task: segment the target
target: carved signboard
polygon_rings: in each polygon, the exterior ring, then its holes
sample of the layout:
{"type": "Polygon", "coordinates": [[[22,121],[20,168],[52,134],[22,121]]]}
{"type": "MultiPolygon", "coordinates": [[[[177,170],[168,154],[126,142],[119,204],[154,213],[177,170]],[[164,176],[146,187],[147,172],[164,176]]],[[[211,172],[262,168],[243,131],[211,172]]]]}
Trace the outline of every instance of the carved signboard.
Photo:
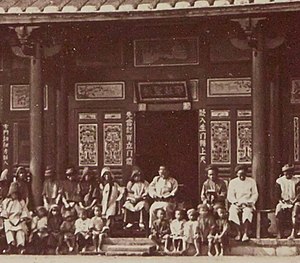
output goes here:
{"type": "MultiPolygon", "coordinates": [[[[29,110],[30,106],[30,86],[28,85],[11,85],[10,88],[10,110],[14,111],[18,111],[29,110]]],[[[47,110],[48,108],[48,87],[46,84],[44,92],[44,109],[47,110]]]]}
{"type": "Polygon", "coordinates": [[[216,164],[230,164],[231,162],[231,151],[230,130],[230,121],[211,121],[211,163],[216,164]]]}
{"type": "Polygon", "coordinates": [[[97,124],[79,124],[78,141],[79,139],[79,166],[97,166],[98,164],[98,128],[97,124]]]}
{"type": "Polygon", "coordinates": [[[76,83],[75,88],[75,99],[80,101],[83,100],[121,100],[125,98],[125,83],[123,82],[94,82],[90,83],[76,83]]]}
{"type": "Polygon", "coordinates": [[[208,79],[207,82],[207,96],[210,97],[228,97],[251,96],[251,79],[249,78],[219,78],[217,79],[208,79]]]}
{"type": "Polygon", "coordinates": [[[188,65],[195,65],[199,64],[198,38],[193,37],[189,38],[179,38],[157,39],[150,39],[134,40],[134,65],[137,67],[165,66],[188,65]]]}
{"type": "Polygon", "coordinates": [[[240,164],[251,164],[252,156],[252,125],[250,120],[246,120],[248,121],[237,121],[237,163],[240,164]]]}
{"type": "Polygon", "coordinates": [[[139,101],[142,102],[150,102],[171,101],[187,101],[188,99],[188,95],[187,86],[185,81],[169,81],[167,82],[139,82],[138,85],[138,91],[139,101]]]}
{"type": "Polygon", "coordinates": [[[120,123],[105,123],[103,124],[104,148],[104,165],[107,166],[121,166],[123,163],[123,157],[122,153],[123,149],[122,144],[122,124],[120,123]]]}

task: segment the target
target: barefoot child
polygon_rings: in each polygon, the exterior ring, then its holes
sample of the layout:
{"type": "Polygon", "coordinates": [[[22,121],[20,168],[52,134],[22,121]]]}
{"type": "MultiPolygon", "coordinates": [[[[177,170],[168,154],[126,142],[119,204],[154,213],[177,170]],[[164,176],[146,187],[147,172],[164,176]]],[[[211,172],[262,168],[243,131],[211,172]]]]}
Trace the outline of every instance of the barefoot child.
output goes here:
{"type": "Polygon", "coordinates": [[[79,252],[85,252],[88,244],[91,237],[90,229],[89,228],[90,224],[90,220],[88,217],[88,211],[84,209],[80,212],[80,216],[75,222],[75,233],[76,241],[78,246],[79,252]]]}
{"type": "Polygon", "coordinates": [[[216,256],[223,256],[224,252],[224,250],[227,240],[227,236],[229,229],[228,214],[225,208],[221,206],[219,206],[214,208],[216,212],[216,226],[214,232],[214,234],[209,236],[208,238],[209,240],[209,244],[211,241],[210,247],[214,244],[216,256]]]}
{"type": "Polygon", "coordinates": [[[36,210],[36,216],[33,217],[31,224],[31,233],[29,239],[30,244],[31,242],[31,247],[34,253],[42,255],[46,253],[47,244],[48,232],[48,226],[47,211],[45,207],[41,206],[38,206],[36,210]]]}
{"type": "Polygon", "coordinates": [[[195,246],[196,254],[193,256],[198,256],[201,254],[200,249],[200,242],[199,244],[200,232],[199,223],[197,219],[199,215],[199,213],[194,209],[189,209],[187,212],[188,219],[189,219],[184,225],[184,236],[186,244],[185,246],[186,250],[193,244],[195,246]]]}
{"type": "Polygon", "coordinates": [[[208,255],[210,256],[213,254],[211,253],[212,249],[210,239],[211,236],[215,227],[215,221],[213,215],[212,216],[210,212],[209,214],[209,208],[208,206],[204,204],[200,204],[198,207],[199,212],[198,223],[199,221],[200,240],[201,244],[204,244],[208,242],[208,255]]]}
{"type": "Polygon", "coordinates": [[[101,210],[99,206],[95,206],[94,209],[94,217],[91,218],[90,223],[89,229],[92,231],[92,238],[95,252],[100,252],[102,251],[101,248],[103,241],[104,237],[108,236],[107,235],[107,232],[109,228],[105,226],[101,217],[101,210]]]}
{"type": "Polygon", "coordinates": [[[153,223],[151,230],[151,235],[150,233],[149,239],[156,243],[157,250],[159,250],[161,244],[164,244],[164,248],[165,252],[169,252],[168,247],[167,249],[168,244],[167,240],[168,240],[170,232],[170,228],[168,220],[166,218],[166,214],[165,210],[161,209],[158,209],[156,212],[156,216],[157,218],[153,223]]]}
{"type": "Polygon", "coordinates": [[[177,209],[179,210],[175,210],[175,219],[171,222],[170,227],[171,233],[170,238],[172,241],[173,248],[173,252],[181,252],[187,249],[185,248],[184,235],[184,225],[186,222],[186,220],[184,218],[184,212],[185,211],[177,209]],[[182,250],[180,250],[180,245],[182,246],[182,250]]]}
{"type": "Polygon", "coordinates": [[[59,252],[59,251],[64,243],[67,245],[69,252],[73,252],[74,251],[75,243],[75,228],[74,213],[71,212],[73,211],[66,211],[64,216],[64,220],[61,225],[60,227],[61,235],[62,235],[59,243],[59,247],[57,251],[59,252]]]}
{"type": "Polygon", "coordinates": [[[60,235],[60,227],[63,221],[63,219],[59,209],[58,205],[51,205],[48,215],[48,231],[49,235],[48,242],[48,247],[55,250],[58,254],[59,250],[58,245],[59,245],[60,235]]]}

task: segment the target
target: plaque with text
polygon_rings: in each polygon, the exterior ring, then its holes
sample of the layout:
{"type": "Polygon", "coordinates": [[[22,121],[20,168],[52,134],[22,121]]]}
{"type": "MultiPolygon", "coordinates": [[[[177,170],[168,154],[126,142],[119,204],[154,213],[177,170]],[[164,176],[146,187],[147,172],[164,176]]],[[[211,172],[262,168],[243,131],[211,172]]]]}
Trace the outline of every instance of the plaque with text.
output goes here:
{"type": "Polygon", "coordinates": [[[142,82],[138,83],[138,93],[139,101],[142,102],[179,102],[186,101],[189,99],[186,81],[170,81],[166,82],[142,82]]]}

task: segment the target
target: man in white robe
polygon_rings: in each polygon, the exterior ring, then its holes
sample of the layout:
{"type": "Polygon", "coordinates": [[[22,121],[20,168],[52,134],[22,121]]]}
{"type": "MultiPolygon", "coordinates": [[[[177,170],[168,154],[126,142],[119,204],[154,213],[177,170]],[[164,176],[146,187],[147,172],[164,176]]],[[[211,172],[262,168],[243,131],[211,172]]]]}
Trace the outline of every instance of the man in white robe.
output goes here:
{"type": "Polygon", "coordinates": [[[253,213],[255,209],[255,204],[258,198],[258,192],[256,183],[254,179],[246,176],[247,172],[247,167],[239,165],[235,169],[237,177],[231,180],[228,187],[228,191],[227,198],[231,205],[229,211],[229,220],[235,224],[238,234],[235,239],[239,241],[242,237],[242,241],[249,241],[249,231],[253,218],[253,213]],[[241,215],[241,221],[239,216],[239,215],[241,215]]]}
{"type": "Polygon", "coordinates": [[[166,166],[162,165],[158,170],[159,175],[154,177],[152,181],[149,186],[149,195],[154,201],[150,208],[149,215],[149,228],[151,229],[153,221],[155,220],[155,213],[157,209],[164,209],[166,212],[167,219],[172,219],[172,214],[174,210],[176,205],[174,197],[178,189],[178,184],[177,180],[169,176],[169,172],[166,166]]]}

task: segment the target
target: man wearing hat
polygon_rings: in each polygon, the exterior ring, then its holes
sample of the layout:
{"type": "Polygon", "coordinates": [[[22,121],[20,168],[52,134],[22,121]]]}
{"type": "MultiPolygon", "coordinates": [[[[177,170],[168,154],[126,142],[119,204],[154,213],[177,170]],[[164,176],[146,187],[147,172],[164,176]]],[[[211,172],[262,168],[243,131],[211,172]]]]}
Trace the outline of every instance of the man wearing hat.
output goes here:
{"type": "Polygon", "coordinates": [[[118,183],[114,181],[113,175],[111,169],[108,167],[104,167],[101,171],[101,177],[104,183],[100,185],[100,187],[102,191],[102,215],[106,220],[106,227],[110,227],[113,222],[114,216],[116,215],[117,209],[117,202],[121,200],[124,194],[124,188],[120,187],[118,183]]]}
{"type": "Polygon", "coordinates": [[[45,172],[44,177],[43,190],[42,194],[44,206],[47,210],[49,210],[51,205],[56,204],[58,204],[60,200],[59,185],[57,181],[55,180],[54,175],[53,169],[51,166],[47,166],[45,172]]]}
{"type": "Polygon", "coordinates": [[[146,199],[148,195],[148,191],[149,183],[145,180],[143,178],[141,170],[137,167],[132,171],[131,180],[127,184],[127,197],[123,207],[124,209],[124,222],[127,223],[125,228],[129,228],[133,226],[133,221],[130,215],[130,211],[132,213],[139,213],[139,229],[145,229],[145,222],[144,218],[145,216],[145,212],[149,210],[149,205],[146,199]]]}
{"type": "Polygon", "coordinates": [[[84,167],[80,181],[78,185],[78,192],[80,200],[79,203],[81,210],[83,209],[87,210],[89,215],[93,214],[92,213],[93,208],[97,203],[99,195],[95,188],[95,184],[93,180],[93,174],[89,167],[84,167]]]}
{"type": "Polygon", "coordinates": [[[69,167],[66,171],[66,179],[61,182],[61,187],[60,192],[62,196],[62,204],[63,202],[62,211],[62,216],[66,216],[64,215],[67,210],[72,210],[73,213],[78,213],[80,210],[79,204],[78,204],[80,200],[78,193],[78,185],[76,173],[74,168],[73,167],[69,167]]]}
{"type": "MultiPolygon", "coordinates": [[[[291,216],[292,211],[294,207],[297,208],[298,204],[296,205],[299,197],[299,193],[297,196],[299,185],[300,179],[294,176],[294,166],[287,164],[282,167],[282,175],[276,181],[276,187],[278,199],[279,200],[275,211],[277,225],[278,231],[278,238],[281,238],[284,231],[284,223],[286,215],[291,216]]],[[[297,222],[294,222],[296,218],[296,211],[299,209],[294,209],[294,212],[292,216],[293,221],[294,225],[297,222]]],[[[294,227],[289,238],[290,239],[295,237],[294,227]]]]}
{"type": "Polygon", "coordinates": [[[255,209],[255,204],[258,198],[258,192],[256,183],[254,179],[247,176],[247,167],[242,165],[238,165],[235,170],[237,177],[231,180],[228,187],[228,193],[227,198],[230,203],[229,216],[229,220],[233,223],[236,228],[238,234],[235,239],[238,240],[242,239],[243,242],[249,240],[249,234],[250,226],[252,222],[253,218],[253,213],[255,209]],[[239,216],[241,214],[241,222],[239,216]]]}
{"type": "Polygon", "coordinates": [[[19,166],[16,171],[15,177],[15,181],[18,183],[21,197],[25,202],[28,207],[30,200],[30,186],[28,180],[28,174],[26,170],[23,166],[19,166]]]}
{"type": "Polygon", "coordinates": [[[26,220],[31,218],[31,217],[25,202],[22,198],[20,192],[19,186],[17,182],[13,182],[10,186],[7,198],[3,201],[2,206],[2,210],[0,215],[4,220],[4,226],[5,232],[8,248],[4,253],[12,253],[14,249],[18,248],[20,253],[23,254],[25,251],[25,244],[27,233],[27,229],[26,220]]]}

